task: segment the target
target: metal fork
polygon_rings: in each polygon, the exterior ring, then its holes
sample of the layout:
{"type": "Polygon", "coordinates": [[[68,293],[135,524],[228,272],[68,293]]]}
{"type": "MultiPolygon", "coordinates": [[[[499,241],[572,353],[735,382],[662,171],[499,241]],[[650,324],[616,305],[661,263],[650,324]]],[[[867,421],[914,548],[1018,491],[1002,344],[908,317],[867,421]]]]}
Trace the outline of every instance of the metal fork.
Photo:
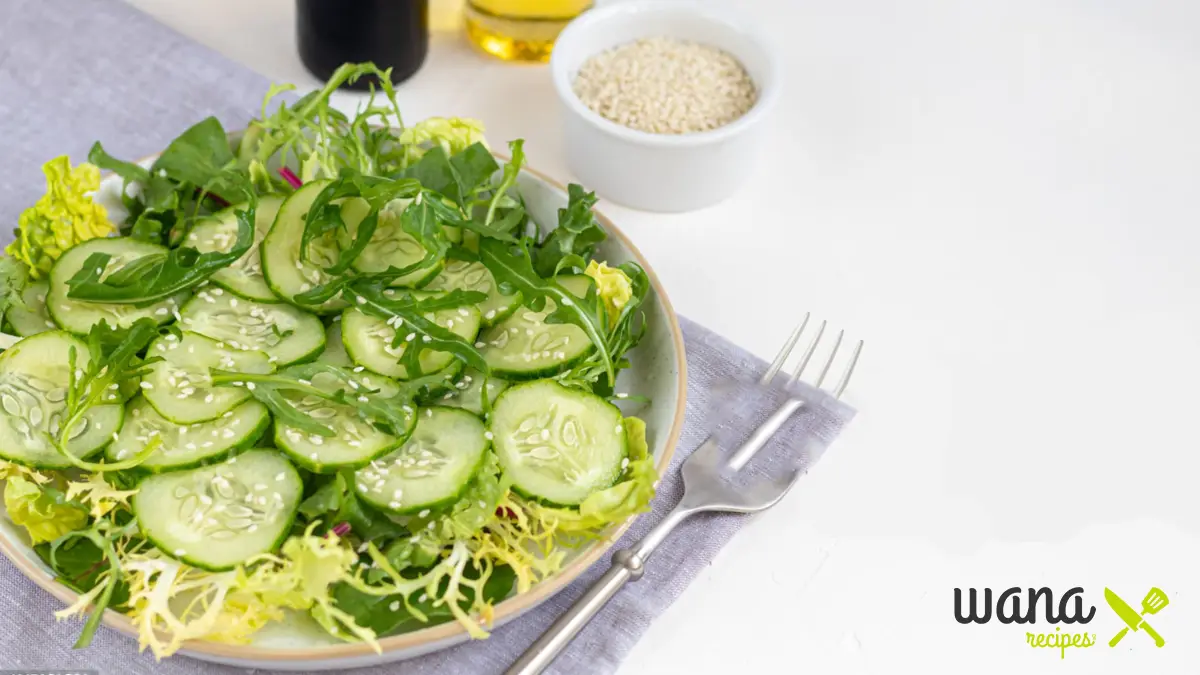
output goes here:
{"type": "MultiPolygon", "coordinates": [[[[723,463],[716,438],[710,436],[684,463],[682,469],[685,491],[680,503],[638,543],[613,553],[611,568],[506,670],[506,675],[534,675],[542,672],[582,629],[627,582],[639,580],[643,574],[645,561],[682,521],[697,513],[711,511],[754,513],[770,508],[783,498],[802,474],[799,470],[743,488],[735,488],[722,479],[724,472],[738,472],[777,433],[793,414],[806,404],[801,400],[791,397],[777,410],[723,463]]],[[[765,386],[779,374],[809,323],[811,313],[798,325],[760,381],[765,386]]],[[[787,383],[791,384],[800,378],[815,353],[828,325],[823,321],[787,383]]],[[[863,348],[863,342],[859,340],[840,379],[830,392],[839,399],[848,384],[863,348]]],[[[839,331],[833,347],[813,386],[821,387],[841,347],[845,331],[839,331]]]]}

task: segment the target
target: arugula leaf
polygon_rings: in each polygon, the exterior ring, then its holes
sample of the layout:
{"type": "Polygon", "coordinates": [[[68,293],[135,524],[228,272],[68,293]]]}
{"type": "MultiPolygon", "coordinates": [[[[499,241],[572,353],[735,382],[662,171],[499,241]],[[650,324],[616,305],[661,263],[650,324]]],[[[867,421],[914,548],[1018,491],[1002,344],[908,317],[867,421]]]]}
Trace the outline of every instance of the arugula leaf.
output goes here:
{"type": "Polygon", "coordinates": [[[421,188],[420,183],[413,179],[395,180],[365,175],[353,169],[343,169],[338,178],[325,187],[311,205],[307,215],[300,248],[302,261],[308,261],[308,250],[313,241],[329,233],[348,229],[342,217],[342,200],[354,197],[362,198],[368,205],[368,214],[358,226],[355,240],[349,248],[342,250],[338,260],[333,266],[326,268],[327,272],[334,275],[343,273],[365,248],[374,233],[380,211],[391,201],[418,195],[421,188]]]}
{"type": "MultiPolygon", "coordinates": [[[[105,551],[91,539],[83,537],[73,537],[61,542],[56,549],[54,542],[47,542],[34,546],[35,553],[55,572],[57,581],[79,593],[86,593],[103,581],[102,576],[107,569],[105,551]]],[[[118,580],[111,599],[111,605],[121,607],[128,599],[129,591],[128,586],[123,580],[118,580]]]]}
{"type": "MultiPolygon", "coordinates": [[[[447,603],[440,599],[447,594],[450,579],[443,579],[436,594],[425,594],[423,601],[420,597],[412,598],[406,603],[400,595],[388,596],[369,595],[345,584],[335,587],[333,595],[337,606],[353,616],[359,625],[372,629],[379,635],[397,634],[454,620],[454,614],[447,603]],[[398,601],[399,605],[394,611],[391,606],[398,601]]],[[[485,602],[494,603],[504,599],[512,592],[516,575],[510,566],[497,564],[482,587],[485,602]]],[[[458,601],[460,609],[467,612],[475,605],[474,588],[466,585],[458,601]]],[[[470,580],[478,579],[480,572],[475,564],[467,564],[463,575],[470,580]]]]}
{"type": "Polygon", "coordinates": [[[229,180],[229,172],[236,164],[227,135],[220,122],[214,117],[209,116],[192,126],[171,142],[151,166],[151,174],[163,173],[176,181],[211,190],[227,199],[241,189],[241,182],[229,180]]]}
{"type": "Polygon", "coordinates": [[[93,608],[74,647],[78,649],[88,646],[100,624],[104,611],[112,604],[124,604],[129,598],[129,587],[123,583],[120,558],[116,550],[116,542],[128,537],[136,531],[136,522],[131,522],[119,527],[109,520],[100,519],[89,529],[71,532],[50,543],[46,553],[47,562],[52,569],[77,570],[80,559],[87,560],[93,558],[96,569],[90,588],[71,606],[55,614],[59,618],[81,613],[91,604],[93,608]],[[77,540],[87,541],[100,555],[93,556],[85,550],[60,561],[60,553],[69,550],[69,544],[77,540]]]}
{"type": "Polygon", "coordinates": [[[484,226],[491,226],[494,220],[498,206],[500,206],[508,190],[514,186],[521,170],[525,163],[525,158],[523,150],[523,139],[518,139],[510,142],[509,146],[512,157],[509,162],[505,165],[501,181],[495,188],[487,209],[484,226]]]}
{"type": "Polygon", "coordinates": [[[409,293],[397,293],[397,289],[388,289],[377,283],[355,283],[346,288],[345,297],[363,312],[392,322],[396,329],[396,335],[392,346],[399,348],[406,342],[405,337],[411,333],[416,337],[407,343],[399,361],[410,378],[423,374],[419,364],[420,355],[426,350],[448,352],[467,365],[486,374],[490,371],[482,355],[469,341],[426,318],[423,314],[443,309],[482,302],[487,296],[479,292],[456,290],[442,296],[419,301],[409,293]]]}
{"type": "Polygon", "coordinates": [[[151,183],[151,175],[149,170],[135,163],[117,159],[106,152],[100,142],[95,142],[88,153],[88,162],[103,170],[108,170],[123,178],[127,184],[133,182],[139,182],[146,184],[151,183]]]}
{"type": "Polygon", "coordinates": [[[588,336],[595,347],[593,356],[598,359],[610,382],[615,382],[616,371],[613,356],[607,336],[605,309],[598,300],[594,286],[590,287],[585,297],[580,300],[551,279],[544,279],[534,270],[529,251],[522,245],[514,246],[497,241],[484,239],[479,244],[480,260],[491,272],[497,284],[505,284],[521,293],[536,311],[548,300],[553,300],[556,309],[545,318],[546,323],[569,323],[579,326],[588,336]]]}
{"type": "Polygon", "coordinates": [[[558,225],[534,251],[534,268],[541,277],[552,277],[567,266],[583,268],[594,252],[596,245],[607,238],[591,210],[597,200],[595,193],[587,192],[578,184],[569,184],[568,189],[568,206],[558,210],[558,225]]]}
{"type": "MultiPolygon", "coordinates": [[[[609,328],[607,334],[608,351],[618,372],[629,366],[629,362],[622,357],[639,343],[645,332],[645,322],[641,307],[650,289],[649,279],[644,270],[636,263],[628,262],[617,267],[630,281],[630,296],[615,317],[609,313],[609,328]]],[[[606,372],[604,361],[592,353],[587,358],[554,377],[563,384],[591,390],[599,396],[611,396],[615,380],[600,380],[600,376],[606,372]]]]}
{"type": "Polygon", "coordinates": [[[315,396],[335,403],[352,407],[362,419],[382,427],[394,435],[399,435],[409,427],[413,414],[412,395],[403,387],[399,395],[386,396],[359,385],[361,378],[350,370],[323,363],[308,363],[290,366],[271,374],[240,373],[217,370],[211,370],[213,385],[246,386],[253,396],[269,408],[279,421],[309,433],[327,437],[335,436],[334,430],[297,409],[284,392],[315,396]],[[337,382],[346,384],[344,388],[318,386],[313,381],[322,375],[332,377],[337,382]]]}
{"type": "Polygon", "coordinates": [[[107,279],[101,279],[112,256],[105,253],[92,253],[82,267],[67,283],[70,287],[67,296],[73,299],[114,304],[150,304],[191,288],[210,278],[214,273],[240,259],[253,246],[256,203],[251,203],[244,209],[236,211],[238,225],[237,238],[234,245],[228,252],[214,251],[202,253],[191,247],[172,248],[167,254],[154,254],[133,260],[107,279]]]}
{"type": "Polygon", "coordinates": [[[120,471],[136,466],[157,449],[161,441],[157,437],[128,460],[112,463],[93,463],[78,458],[67,450],[67,444],[75,427],[92,407],[117,400],[117,391],[126,383],[137,380],[148,372],[147,366],[157,361],[160,357],[141,359],[137,357],[158,334],[158,324],[151,318],[141,318],[126,329],[115,329],[104,321],[94,325],[87,338],[89,358],[86,370],[78,367],[78,357],[73,346],[68,357],[69,380],[65,407],[55,444],[58,451],[69,463],[78,468],[94,472],[120,471]]]}

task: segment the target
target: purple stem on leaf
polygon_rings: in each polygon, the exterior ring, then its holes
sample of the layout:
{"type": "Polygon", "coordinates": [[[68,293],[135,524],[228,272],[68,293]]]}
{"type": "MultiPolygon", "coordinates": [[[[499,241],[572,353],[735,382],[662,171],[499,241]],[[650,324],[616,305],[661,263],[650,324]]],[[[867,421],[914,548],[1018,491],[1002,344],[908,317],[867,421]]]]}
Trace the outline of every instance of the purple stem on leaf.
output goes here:
{"type": "Polygon", "coordinates": [[[286,167],[281,167],[278,172],[290,186],[292,186],[295,190],[301,187],[303,183],[300,179],[293,171],[286,167]]]}

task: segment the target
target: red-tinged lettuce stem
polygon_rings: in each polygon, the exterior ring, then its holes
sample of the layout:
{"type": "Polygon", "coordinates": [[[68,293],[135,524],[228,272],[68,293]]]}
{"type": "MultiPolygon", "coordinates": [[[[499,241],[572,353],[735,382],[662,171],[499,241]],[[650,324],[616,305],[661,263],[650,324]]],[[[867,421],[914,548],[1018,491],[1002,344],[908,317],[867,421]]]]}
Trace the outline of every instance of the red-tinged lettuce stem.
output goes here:
{"type": "Polygon", "coordinates": [[[303,184],[301,180],[293,171],[286,167],[281,167],[278,172],[290,186],[296,189],[300,188],[303,184]]]}

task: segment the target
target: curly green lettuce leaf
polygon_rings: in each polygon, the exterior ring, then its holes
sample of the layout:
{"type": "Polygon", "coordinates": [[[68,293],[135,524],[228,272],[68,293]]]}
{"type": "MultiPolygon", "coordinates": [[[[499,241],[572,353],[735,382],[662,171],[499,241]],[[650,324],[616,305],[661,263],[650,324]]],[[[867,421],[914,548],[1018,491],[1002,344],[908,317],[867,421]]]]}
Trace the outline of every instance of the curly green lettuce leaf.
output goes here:
{"type": "Polygon", "coordinates": [[[473,119],[432,117],[401,130],[397,140],[405,146],[405,161],[409,163],[416,162],[433,147],[439,147],[448,155],[454,155],[477,143],[487,147],[482,123],[473,119]]]}
{"type": "Polygon", "coordinates": [[[654,496],[658,475],[645,438],[645,423],[638,418],[627,417],[623,423],[627,436],[630,461],[616,484],[609,488],[590,495],[577,509],[552,507],[525,500],[510,492],[499,502],[498,513],[503,515],[495,519],[477,537],[477,556],[510,566],[516,575],[518,593],[522,593],[561,569],[567,550],[579,546],[583,542],[603,536],[610,528],[623,522],[633,515],[647,511],[654,496]]]}
{"type": "Polygon", "coordinates": [[[309,611],[328,632],[339,637],[353,637],[378,647],[374,632],[358,625],[352,616],[335,607],[332,596],[333,586],[352,578],[358,556],[337,536],[314,536],[314,523],[304,533],[287,539],[278,555],[262,555],[231,571],[216,573],[191,568],[154,550],[126,555],[121,562],[129,589],[129,614],[139,632],[140,647],[150,649],[158,659],[173,655],[186,640],[200,639],[244,645],[267,622],[283,619],[283,609],[309,611]]]}
{"type": "Polygon", "coordinates": [[[311,523],[302,535],[290,537],[284,544],[279,558],[269,558],[250,572],[239,571],[238,592],[250,592],[273,605],[308,611],[323,628],[332,635],[343,638],[354,638],[370,644],[377,652],[381,651],[374,632],[358,624],[352,615],[337,607],[331,594],[337,585],[355,578],[354,570],[359,556],[348,546],[346,541],[334,535],[317,536],[312,533],[318,523],[311,523]]]}
{"type": "Polygon", "coordinates": [[[121,490],[108,483],[100,473],[89,473],[77,481],[71,481],[67,483],[66,499],[76,501],[89,507],[89,513],[94,519],[103,517],[119,506],[128,508],[130,504],[129,499],[136,494],[137,490],[121,490]]]}
{"type": "Polygon", "coordinates": [[[26,264],[33,280],[47,276],[55,260],[75,244],[94,238],[107,236],[116,231],[102,206],[94,202],[89,195],[99,189],[100,173],[96,166],[85,163],[72,169],[68,157],[64,155],[51,160],[42,166],[47,182],[47,191],[35,204],[20,215],[15,239],[6,249],[7,253],[26,264]]]}
{"type": "Polygon", "coordinates": [[[590,260],[584,274],[595,281],[598,295],[604,305],[611,324],[615,324],[623,309],[633,297],[633,291],[631,279],[621,268],[611,268],[604,262],[590,260]]]}
{"type": "Polygon", "coordinates": [[[87,527],[88,515],[86,511],[68,500],[63,493],[50,483],[41,485],[20,475],[14,475],[7,478],[4,489],[4,502],[10,521],[25,528],[34,544],[52,541],[68,533],[87,527]]]}

